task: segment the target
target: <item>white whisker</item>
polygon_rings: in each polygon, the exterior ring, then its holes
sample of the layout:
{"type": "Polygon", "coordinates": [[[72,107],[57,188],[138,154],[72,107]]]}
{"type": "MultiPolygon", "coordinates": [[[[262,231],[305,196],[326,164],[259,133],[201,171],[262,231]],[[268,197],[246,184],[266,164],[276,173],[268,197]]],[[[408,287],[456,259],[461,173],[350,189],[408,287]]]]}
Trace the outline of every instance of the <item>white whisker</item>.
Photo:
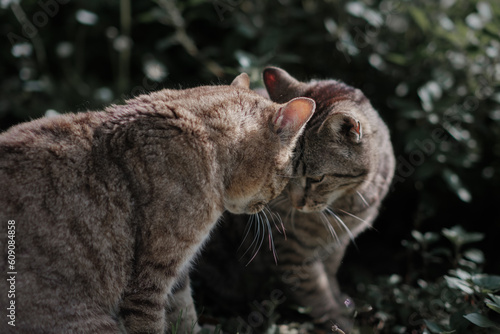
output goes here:
{"type": "Polygon", "coordinates": [[[269,214],[269,217],[271,217],[271,220],[279,233],[281,234],[281,232],[275,221],[275,217],[274,214],[267,205],[266,205],[263,210],[264,215],[265,215],[267,219],[268,217],[265,213],[266,210],[269,214]]]}
{"type": "Polygon", "coordinates": [[[240,250],[244,243],[250,232],[250,230],[255,220],[255,219],[254,215],[251,215],[247,224],[244,231],[244,237],[237,250],[238,251],[240,250]]]}
{"type": "MultiPolygon", "coordinates": [[[[265,238],[265,231],[263,227],[261,231],[261,224],[264,228],[262,219],[259,214],[256,214],[257,222],[257,232],[253,242],[252,243],[254,246],[252,251],[254,254],[247,264],[245,265],[247,266],[252,262],[257,255],[260,249],[261,248],[265,238]],[[258,239],[260,239],[260,243],[259,244],[258,239]],[[258,247],[257,245],[258,242],[258,247]]],[[[249,248],[250,249],[251,245],[249,248]]]]}
{"type": "Polygon", "coordinates": [[[339,225],[340,226],[344,227],[344,228],[348,234],[351,240],[357,249],[357,247],[354,236],[352,233],[345,223],[337,216],[330,208],[326,208],[326,211],[333,216],[339,225]]]}
{"type": "Polygon", "coordinates": [[[356,192],[362,200],[366,206],[367,207],[371,206],[368,204],[368,203],[359,191],[356,191],[356,192]]]}
{"type": "Polygon", "coordinates": [[[267,216],[264,211],[262,211],[264,214],[266,222],[265,220],[268,230],[269,248],[271,251],[272,249],[274,259],[277,266],[277,261],[278,259],[275,247],[274,242],[272,235],[272,228],[269,220],[267,216]]]}
{"type": "Polygon", "coordinates": [[[340,209],[337,209],[342,212],[343,212],[343,213],[348,215],[364,223],[368,223],[365,220],[359,217],[344,210],[340,209]]]}
{"type": "MultiPolygon", "coordinates": [[[[267,215],[264,209],[263,211],[260,211],[263,213],[265,220],[264,222],[263,220],[263,226],[268,226],[268,230],[270,230],[271,226],[270,228],[270,223],[267,215]]],[[[271,240],[269,240],[269,250],[271,250],[271,240]]]]}
{"type": "MultiPolygon", "coordinates": [[[[238,249],[238,251],[240,250],[249,234],[250,234],[250,230],[256,221],[256,216],[255,214],[250,216],[249,221],[246,228],[245,229],[245,235],[238,249]]],[[[241,260],[251,248],[255,241],[255,236],[254,234],[254,239],[250,245],[247,249],[243,254],[240,259],[241,260]]],[[[256,229],[257,227],[253,228],[256,229]]]]}
{"type": "Polygon", "coordinates": [[[289,198],[283,193],[280,194],[280,195],[270,202],[270,204],[271,206],[277,203],[280,203],[285,201],[289,198]]]}
{"type": "Polygon", "coordinates": [[[254,227],[254,234],[253,239],[250,245],[249,245],[247,249],[240,258],[240,260],[244,258],[247,253],[252,249],[252,253],[254,253],[258,243],[258,241],[260,234],[260,218],[258,214],[254,214],[253,216],[252,214],[252,224],[254,227]]]}
{"type": "Polygon", "coordinates": [[[269,206],[272,207],[280,206],[280,205],[285,203],[288,199],[289,198],[283,197],[278,197],[278,198],[270,203],[269,206]]]}
{"type": "Polygon", "coordinates": [[[339,245],[341,244],[338,236],[333,227],[334,226],[331,226],[330,222],[324,212],[318,212],[318,216],[319,215],[321,220],[325,226],[329,231],[331,233],[332,237],[334,237],[339,245]]]}
{"type": "Polygon", "coordinates": [[[380,182],[376,182],[373,180],[366,179],[360,184],[365,184],[370,185],[377,188],[382,189],[386,187],[386,183],[384,182],[381,184],[380,182]]]}
{"type": "Polygon", "coordinates": [[[353,214],[341,209],[336,209],[338,210],[366,224],[365,227],[371,230],[376,231],[378,230],[374,227],[367,221],[353,214]]]}
{"type": "Polygon", "coordinates": [[[281,217],[279,217],[280,219],[279,218],[281,226],[285,240],[287,240],[287,236],[285,226],[283,220],[282,221],[281,217]]]}
{"type": "Polygon", "coordinates": [[[284,235],[285,239],[287,238],[284,223],[281,217],[278,213],[271,211],[269,207],[267,205],[265,208],[269,213],[271,217],[273,223],[279,233],[284,235]],[[277,224],[276,224],[275,218],[277,219],[281,227],[281,231],[280,228],[277,224]]]}

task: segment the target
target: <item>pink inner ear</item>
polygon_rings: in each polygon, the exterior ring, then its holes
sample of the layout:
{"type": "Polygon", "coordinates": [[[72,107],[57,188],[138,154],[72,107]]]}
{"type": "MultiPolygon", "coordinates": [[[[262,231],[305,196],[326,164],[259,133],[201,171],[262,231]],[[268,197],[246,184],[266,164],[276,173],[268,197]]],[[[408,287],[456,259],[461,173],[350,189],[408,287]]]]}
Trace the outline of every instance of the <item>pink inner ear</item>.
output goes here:
{"type": "Polygon", "coordinates": [[[268,73],[265,78],[266,84],[267,87],[274,86],[274,85],[276,81],[276,75],[273,73],[268,73]]]}
{"type": "Polygon", "coordinates": [[[297,122],[301,124],[307,121],[309,118],[311,114],[311,109],[314,107],[311,107],[311,103],[306,101],[307,100],[294,100],[290,105],[286,112],[287,113],[287,117],[291,118],[294,122],[297,122]]]}
{"type": "Polygon", "coordinates": [[[353,118],[351,121],[353,126],[353,129],[359,136],[360,132],[360,123],[359,121],[355,121],[353,118]]]}
{"type": "Polygon", "coordinates": [[[361,140],[362,134],[362,132],[361,123],[357,120],[349,116],[348,117],[348,118],[343,120],[350,126],[350,127],[349,131],[353,133],[357,136],[356,140],[358,141],[361,140]]]}
{"type": "Polygon", "coordinates": [[[283,107],[278,111],[278,116],[273,122],[279,126],[279,132],[285,128],[289,128],[293,131],[298,131],[301,127],[311,116],[315,109],[315,105],[314,101],[308,99],[300,98],[296,98],[283,107]]]}

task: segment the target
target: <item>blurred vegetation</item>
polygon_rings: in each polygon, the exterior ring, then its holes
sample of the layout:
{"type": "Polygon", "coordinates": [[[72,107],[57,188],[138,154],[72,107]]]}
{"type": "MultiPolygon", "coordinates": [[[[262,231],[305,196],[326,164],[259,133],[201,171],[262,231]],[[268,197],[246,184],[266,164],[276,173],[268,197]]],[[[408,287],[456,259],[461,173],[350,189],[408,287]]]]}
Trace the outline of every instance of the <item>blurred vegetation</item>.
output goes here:
{"type": "Polygon", "coordinates": [[[359,314],[359,323],[378,333],[492,333],[500,328],[498,291],[500,222],[500,125],[500,3],[495,1],[461,0],[365,0],[361,1],[265,0],[162,0],[140,1],[0,0],[0,128],[55,112],[94,110],[144,92],[165,88],[182,88],[204,84],[228,83],[240,70],[250,73],[254,87],[261,86],[261,71],[267,65],[281,66],[299,79],[335,78],[362,89],[390,127],[398,163],[394,184],[375,226],[377,231],[366,232],[358,241],[358,250],[350,249],[340,275],[341,281],[354,298],[369,304],[370,312],[359,314]],[[435,313],[430,305],[440,300],[443,304],[435,313]],[[481,232],[470,239],[468,231],[481,232]],[[471,241],[473,250],[462,248],[471,241]]]}

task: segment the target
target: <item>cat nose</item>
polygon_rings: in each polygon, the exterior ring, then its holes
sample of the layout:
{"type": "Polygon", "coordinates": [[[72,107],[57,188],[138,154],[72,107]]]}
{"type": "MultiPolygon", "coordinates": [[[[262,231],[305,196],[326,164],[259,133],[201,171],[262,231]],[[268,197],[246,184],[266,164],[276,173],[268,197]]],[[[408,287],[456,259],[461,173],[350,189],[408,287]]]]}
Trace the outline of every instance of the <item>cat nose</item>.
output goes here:
{"type": "Polygon", "coordinates": [[[291,202],[294,208],[302,211],[303,209],[306,205],[305,200],[302,198],[298,199],[293,197],[291,197],[291,202]]]}
{"type": "Polygon", "coordinates": [[[294,206],[295,209],[301,212],[308,213],[306,212],[310,212],[310,208],[309,206],[304,204],[305,205],[298,205],[294,206]]]}

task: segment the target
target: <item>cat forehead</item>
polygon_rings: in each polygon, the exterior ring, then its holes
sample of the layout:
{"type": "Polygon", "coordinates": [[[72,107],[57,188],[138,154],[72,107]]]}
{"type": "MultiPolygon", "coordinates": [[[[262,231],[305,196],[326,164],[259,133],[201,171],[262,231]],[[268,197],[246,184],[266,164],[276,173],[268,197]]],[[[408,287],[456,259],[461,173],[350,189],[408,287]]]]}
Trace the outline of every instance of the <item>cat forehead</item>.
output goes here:
{"type": "Polygon", "coordinates": [[[317,94],[332,97],[343,95],[351,96],[355,94],[357,89],[342,82],[335,80],[331,79],[329,80],[312,80],[304,84],[308,89],[317,93],[317,94]]]}
{"type": "Polygon", "coordinates": [[[324,115],[327,117],[331,115],[340,113],[349,114],[353,115],[358,114],[359,106],[358,104],[349,99],[342,99],[338,98],[330,100],[328,103],[322,106],[324,108],[323,113],[327,115],[324,115]]]}
{"type": "Polygon", "coordinates": [[[350,101],[356,103],[362,103],[366,99],[361,91],[355,88],[338,81],[332,80],[324,80],[320,81],[312,81],[308,83],[305,83],[303,87],[305,96],[310,97],[316,101],[318,110],[323,109],[327,109],[343,101],[350,101]]]}

